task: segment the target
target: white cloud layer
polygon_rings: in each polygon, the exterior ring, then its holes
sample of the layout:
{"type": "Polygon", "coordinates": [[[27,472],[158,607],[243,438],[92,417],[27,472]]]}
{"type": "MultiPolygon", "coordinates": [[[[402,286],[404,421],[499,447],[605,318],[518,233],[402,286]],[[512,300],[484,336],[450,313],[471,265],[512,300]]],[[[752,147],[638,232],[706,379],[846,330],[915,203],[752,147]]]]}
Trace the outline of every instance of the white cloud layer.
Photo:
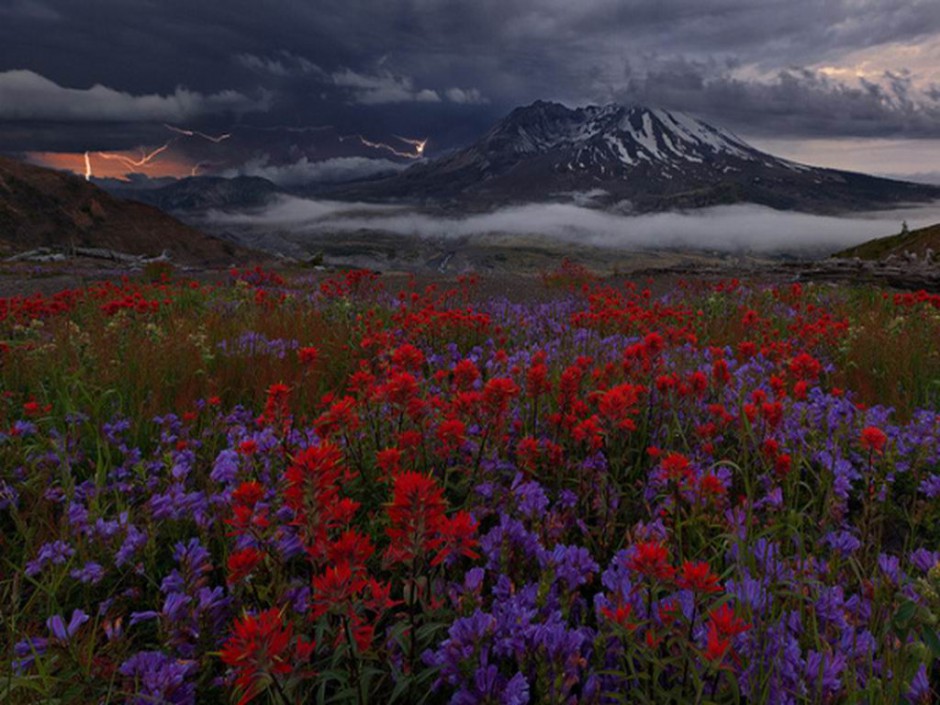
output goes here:
{"type": "Polygon", "coordinates": [[[224,90],[209,95],[178,87],[170,94],[131,95],[97,83],[86,90],[64,87],[30,70],[11,70],[0,73],[0,120],[61,120],[65,121],[182,122],[204,114],[232,112],[241,113],[268,109],[271,97],[265,93],[258,101],[233,90],[224,90]]]}
{"type": "Polygon", "coordinates": [[[393,173],[408,166],[383,159],[372,159],[364,157],[343,157],[317,161],[310,161],[305,156],[296,162],[288,164],[270,164],[267,156],[251,160],[235,169],[227,171],[221,174],[229,178],[242,175],[263,177],[280,186],[287,187],[300,186],[312,183],[336,183],[393,173]]]}
{"type": "Polygon", "coordinates": [[[878,237],[898,232],[903,219],[913,228],[940,221],[940,204],[844,217],[835,217],[777,211],[757,205],[723,206],[688,212],[623,216],[569,204],[528,204],[465,217],[442,217],[419,213],[403,207],[344,203],[284,197],[259,213],[210,213],[210,219],[218,223],[318,235],[370,229],[404,236],[433,237],[463,237],[486,234],[537,235],[568,243],[623,249],[653,249],[686,248],[706,250],[805,254],[831,252],[878,237]]]}

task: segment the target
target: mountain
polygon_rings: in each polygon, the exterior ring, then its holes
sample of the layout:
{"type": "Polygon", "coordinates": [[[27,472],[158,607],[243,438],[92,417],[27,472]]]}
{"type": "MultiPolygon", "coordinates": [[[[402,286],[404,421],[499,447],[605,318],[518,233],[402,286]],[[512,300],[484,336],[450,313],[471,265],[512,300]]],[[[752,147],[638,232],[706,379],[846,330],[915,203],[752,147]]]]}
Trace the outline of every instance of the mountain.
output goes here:
{"type": "Polygon", "coordinates": [[[835,254],[838,258],[859,258],[865,260],[879,260],[892,256],[905,258],[910,255],[916,255],[919,261],[934,262],[940,261],[940,223],[925,227],[908,231],[905,226],[901,233],[868,241],[835,254]]]}
{"type": "Polygon", "coordinates": [[[189,263],[224,263],[251,253],[246,250],[183,224],[152,206],[118,199],[78,176],[0,157],[0,255],[44,247],[67,249],[71,247],[105,248],[123,253],[139,255],[159,255],[166,249],[174,260],[189,263]]]}
{"type": "Polygon", "coordinates": [[[805,166],[763,153],[729,132],[679,112],[614,104],[571,109],[556,103],[540,101],[513,111],[470,147],[434,161],[420,163],[395,176],[366,184],[336,189],[331,195],[337,198],[376,201],[400,200],[416,204],[438,204],[482,208],[510,203],[566,200],[589,201],[592,205],[620,210],[651,211],[751,202],[780,209],[827,213],[874,209],[902,203],[940,198],[940,187],[895,181],[842,171],[805,166]]]}
{"type": "Polygon", "coordinates": [[[264,206],[274,195],[282,192],[275,184],[265,178],[250,176],[239,176],[231,179],[220,177],[199,176],[185,178],[165,186],[151,189],[144,189],[129,187],[109,186],[108,191],[118,197],[148,204],[167,212],[202,210],[213,208],[248,208],[264,206]]]}

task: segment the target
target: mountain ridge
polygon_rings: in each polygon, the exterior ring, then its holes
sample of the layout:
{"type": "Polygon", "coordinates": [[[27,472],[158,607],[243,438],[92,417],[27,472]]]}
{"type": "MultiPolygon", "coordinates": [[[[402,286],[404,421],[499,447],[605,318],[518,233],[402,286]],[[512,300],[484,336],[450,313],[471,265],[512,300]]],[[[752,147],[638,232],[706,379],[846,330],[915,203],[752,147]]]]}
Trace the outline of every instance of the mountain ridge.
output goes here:
{"type": "Polygon", "coordinates": [[[940,187],[911,183],[800,164],[762,152],[730,132],[680,112],[640,106],[605,105],[570,108],[555,102],[540,101],[514,109],[471,146],[435,160],[419,163],[392,177],[335,189],[329,196],[346,200],[395,201],[476,209],[515,203],[555,200],[562,194],[604,191],[594,200],[597,207],[634,212],[646,212],[750,202],[784,210],[830,213],[869,210],[940,198],[940,187]]]}
{"type": "Polygon", "coordinates": [[[150,205],[121,200],[76,175],[28,164],[0,156],[0,254],[10,254],[42,247],[66,249],[75,247],[102,248],[133,255],[158,255],[166,250],[175,261],[191,263],[223,263],[255,253],[188,226],[150,205]]]}

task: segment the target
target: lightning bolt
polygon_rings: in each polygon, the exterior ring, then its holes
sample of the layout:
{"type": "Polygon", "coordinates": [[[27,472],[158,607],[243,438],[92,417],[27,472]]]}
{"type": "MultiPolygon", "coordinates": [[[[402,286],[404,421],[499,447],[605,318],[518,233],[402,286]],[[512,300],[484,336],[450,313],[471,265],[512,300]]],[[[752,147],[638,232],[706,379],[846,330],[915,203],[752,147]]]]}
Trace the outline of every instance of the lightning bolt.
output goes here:
{"type": "Polygon", "coordinates": [[[411,145],[415,148],[415,158],[419,158],[423,157],[424,151],[428,141],[428,138],[421,140],[403,137],[396,135],[395,136],[398,140],[411,145]]]}
{"type": "Polygon", "coordinates": [[[191,169],[190,176],[194,177],[198,175],[200,169],[211,166],[220,164],[220,162],[203,161],[195,164],[191,169]]]}
{"type": "Polygon", "coordinates": [[[86,150],[84,154],[85,172],[84,176],[86,181],[90,181],[92,174],[92,170],[89,152],[86,150]]]}
{"type": "Polygon", "coordinates": [[[199,131],[175,127],[164,123],[164,127],[169,130],[178,134],[190,137],[199,137],[217,144],[232,137],[231,133],[224,133],[215,137],[199,131]]]}
{"type": "MultiPolygon", "coordinates": [[[[414,152],[406,152],[398,149],[391,145],[381,142],[373,142],[360,135],[353,136],[359,140],[362,145],[375,149],[380,149],[385,150],[399,157],[410,159],[418,159],[422,158],[428,139],[420,140],[395,136],[399,140],[408,144],[414,147],[414,152]]],[[[348,138],[340,138],[341,141],[348,138]]]]}
{"type": "Polygon", "coordinates": [[[150,162],[160,154],[168,149],[174,140],[171,140],[148,153],[144,153],[139,160],[135,160],[125,155],[102,152],[97,152],[96,155],[108,160],[117,160],[132,168],[146,167],[150,162]]]}

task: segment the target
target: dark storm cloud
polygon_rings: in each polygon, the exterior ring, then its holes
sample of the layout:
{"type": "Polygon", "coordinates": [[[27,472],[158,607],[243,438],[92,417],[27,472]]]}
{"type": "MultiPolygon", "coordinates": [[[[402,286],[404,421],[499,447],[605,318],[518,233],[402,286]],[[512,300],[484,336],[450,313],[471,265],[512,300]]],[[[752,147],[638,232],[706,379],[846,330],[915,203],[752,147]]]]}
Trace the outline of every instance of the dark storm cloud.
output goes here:
{"type": "MultiPolygon", "coordinates": [[[[885,64],[879,77],[847,82],[804,67],[838,62],[851,54],[901,42],[928,45],[940,31],[940,3],[930,0],[709,0],[319,0],[310,3],[287,0],[159,0],[7,0],[0,9],[0,72],[23,71],[37,90],[13,108],[0,94],[0,149],[11,149],[11,133],[22,139],[26,119],[41,136],[79,119],[87,126],[73,132],[72,149],[85,149],[88,121],[117,119],[122,110],[130,120],[192,120],[198,125],[228,130],[250,104],[267,110],[249,117],[258,126],[329,124],[346,133],[431,135],[434,149],[445,149],[474,138],[510,108],[543,97],[573,104],[617,99],[655,103],[703,114],[717,122],[759,133],[803,135],[938,135],[940,89],[922,81],[916,66],[885,64]]],[[[26,140],[21,149],[40,149],[26,140]]]]}
{"type": "Polygon", "coordinates": [[[820,137],[856,136],[869,137],[940,137],[940,103],[934,99],[918,100],[912,95],[910,76],[885,72],[881,83],[861,79],[857,87],[846,85],[819,72],[806,69],[784,69],[769,79],[757,81],[735,78],[726,71],[716,71],[715,65],[678,59],[666,62],[641,73],[631,73],[628,66],[626,85],[611,92],[614,98],[623,102],[648,104],[689,111],[757,135],[820,137]]]}

